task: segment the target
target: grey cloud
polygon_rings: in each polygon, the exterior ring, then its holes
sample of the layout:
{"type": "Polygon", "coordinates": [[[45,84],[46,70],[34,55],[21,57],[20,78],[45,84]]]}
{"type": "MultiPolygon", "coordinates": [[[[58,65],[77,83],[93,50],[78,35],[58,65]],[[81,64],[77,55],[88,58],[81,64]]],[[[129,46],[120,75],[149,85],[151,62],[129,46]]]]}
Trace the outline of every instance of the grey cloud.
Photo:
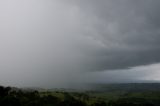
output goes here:
{"type": "Polygon", "coordinates": [[[99,0],[88,0],[84,1],[80,0],[70,0],[66,1],[62,0],[34,0],[36,1],[28,0],[8,0],[4,1],[0,1],[0,54],[0,78],[7,80],[3,83],[19,85],[29,85],[50,86],[66,85],[71,82],[77,82],[82,80],[75,78],[79,76],[83,78],[83,74],[80,74],[86,72],[116,70],[128,68],[135,66],[151,64],[160,62],[160,50],[159,46],[160,34],[160,23],[159,7],[160,1],[152,0],[99,0]]]}
{"type": "Polygon", "coordinates": [[[89,36],[97,42],[101,42],[104,47],[99,50],[95,50],[94,52],[96,55],[90,57],[88,60],[89,61],[87,65],[88,67],[92,67],[91,70],[97,70],[118,69],[129,68],[135,66],[149,64],[156,63],[160,61],[160,55],[159,57],[160,50],[159,45],[160,35],[159,37],[160,31],[160,26],[159,21],[160,23],[159,6],[160,2],[158,1],[142,0],[138,1],[128,0],[120,0],[122,1],[114,0],[105,0],[97,1],[95,0],[91,1],[89,0],[86,2],[81,1],[72,3],[78,6],[84,12],[86,21],[86,28],[87,36],[89,36]]]}

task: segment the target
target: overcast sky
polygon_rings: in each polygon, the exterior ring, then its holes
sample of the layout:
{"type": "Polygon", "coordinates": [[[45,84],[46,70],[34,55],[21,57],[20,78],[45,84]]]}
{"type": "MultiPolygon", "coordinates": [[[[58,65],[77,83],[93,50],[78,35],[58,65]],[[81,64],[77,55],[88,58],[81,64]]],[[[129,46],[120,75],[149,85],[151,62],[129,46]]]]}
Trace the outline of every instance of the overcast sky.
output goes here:
{"type": "Polygon", "coordinates": [[[64,87],[72,85],[74,83],[95,83],[130,82],[153,81],[160,81],[160,11],[160,0],[1,0],[0,3],[0,85],[21,86],[52,87],[64,87]]]}

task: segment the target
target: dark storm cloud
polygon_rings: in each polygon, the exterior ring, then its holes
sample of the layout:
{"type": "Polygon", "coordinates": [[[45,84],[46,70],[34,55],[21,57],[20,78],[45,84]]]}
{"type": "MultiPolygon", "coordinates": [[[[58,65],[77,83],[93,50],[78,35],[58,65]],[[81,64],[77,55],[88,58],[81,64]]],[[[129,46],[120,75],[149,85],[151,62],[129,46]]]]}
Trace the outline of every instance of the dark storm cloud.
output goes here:
{"type": "MultiPolygon", "coordinates": [[[[90,66],[91,70],[99,70],[118,69],[129,68],[135,66],[156,63],[160,61],[160,34],[160,17],[159,13],[160,7],[160,1],[154,0],[155,1],[147,0],[136,0],[138,1],[132,0],[102,0],[98,1],[94,0],[82,1],[77,1],[71,2],[78,6],[84,13],[87,21],[86,28],[87,36],[89,36],[97,42],[101,42],[102,46],[101,50],[95,50],[93,53],[96,55],[88,57],[88,62],[85,68],[90,66]]],[[[92,51],[91,53],[88,55],[92,55],[92,51]]],[[[90,52],[89,50],[85,52],[90,52]]]]}

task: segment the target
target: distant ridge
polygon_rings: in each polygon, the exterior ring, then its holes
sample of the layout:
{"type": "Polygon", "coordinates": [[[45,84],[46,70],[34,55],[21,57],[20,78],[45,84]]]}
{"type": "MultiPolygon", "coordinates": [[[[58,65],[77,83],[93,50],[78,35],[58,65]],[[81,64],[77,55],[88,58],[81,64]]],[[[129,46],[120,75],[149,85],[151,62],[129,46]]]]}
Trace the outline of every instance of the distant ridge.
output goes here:
{"type": "Polygon", "coordinates": [[[93,90],[102,91],[159,91],[160,89],[160,83],[114,83],[112,84],[97,84],[93,85],[94,87],[92,88],[96,88],[93,90]]]}

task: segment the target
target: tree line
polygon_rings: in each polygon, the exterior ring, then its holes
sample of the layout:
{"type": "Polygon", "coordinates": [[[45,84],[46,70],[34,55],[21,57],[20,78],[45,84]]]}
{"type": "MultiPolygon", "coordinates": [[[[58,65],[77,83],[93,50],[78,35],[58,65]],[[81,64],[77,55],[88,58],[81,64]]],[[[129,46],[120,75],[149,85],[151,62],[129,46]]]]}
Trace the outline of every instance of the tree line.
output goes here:
{"type": "Polygon", "coordinates": [[[24,91],[20,89],[16,90],[14,90],[10,87],[6,87],[0,86],[0,106],[159,106],[159,102],[156,103],[155,101],[148,101],[144,99],[136,97],[134,98],[120,98],[116,100],[111,100],[106,102],[105,100],[101,100],[97,99],[93,101],[90,98],[87,94],[79,93],[75,93],[73,96],[71,93],[65,92],[59,92],[63,94],[63,98],[58,97],[51,94],[43,95],[40,94],[42,93],[35,90],[36,91],[24,91]]]}

